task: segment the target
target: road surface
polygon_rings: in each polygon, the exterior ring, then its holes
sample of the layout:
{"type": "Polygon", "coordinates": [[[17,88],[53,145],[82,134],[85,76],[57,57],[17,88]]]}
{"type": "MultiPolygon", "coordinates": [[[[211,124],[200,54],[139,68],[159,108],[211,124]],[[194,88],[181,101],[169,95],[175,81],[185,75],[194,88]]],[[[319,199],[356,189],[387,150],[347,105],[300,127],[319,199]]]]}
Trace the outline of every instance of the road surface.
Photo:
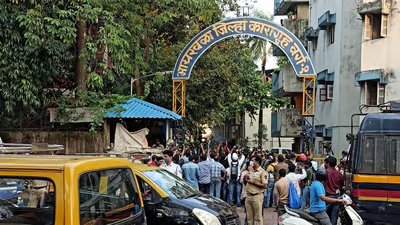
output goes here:
{"type": "MultiPolygon", "coordinates": [[[[263,225],[276,225],[277,223],[277,212],[273,212],[274,209],[272,208],[265,208],[264,211],[263,221],[263,225]]],[[[240,217],[241,223],[243,225],[246,217],[245,212],[244,205],[241,206],[243,207],[237,207],[237,211],[240,217]]],[[[236,207],[235,205],[234,207],[236,207]]]]}

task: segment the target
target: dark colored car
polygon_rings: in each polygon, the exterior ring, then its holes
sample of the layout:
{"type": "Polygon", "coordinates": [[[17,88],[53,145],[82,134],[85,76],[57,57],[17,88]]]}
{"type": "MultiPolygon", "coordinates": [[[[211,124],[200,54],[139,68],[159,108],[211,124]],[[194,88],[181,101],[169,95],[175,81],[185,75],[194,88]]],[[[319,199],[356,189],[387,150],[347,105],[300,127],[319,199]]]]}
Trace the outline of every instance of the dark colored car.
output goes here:
{"type": "Polygon", "coordinates": [[[0,199],[5,200],[13,204],[18,205],[23,205],[22,200],[23,181],[15,180],[6,180],[2,179],[4,180],[0,180],[0,199]]]}
{"type": "Polygon", "coordinates": [[[167,171],[157,167],[152,167],[145,165],[136,164],[132,167],[136,170],[134,172],[138,180],[143,196],[145,211],[148,224],[157,224],[170,225],[175,224],[230,225],[240,225],[240,220],[238,214],[230,205],[223,201],[212,196],[203,194],[191,185],[173,174],[167,171]]]}

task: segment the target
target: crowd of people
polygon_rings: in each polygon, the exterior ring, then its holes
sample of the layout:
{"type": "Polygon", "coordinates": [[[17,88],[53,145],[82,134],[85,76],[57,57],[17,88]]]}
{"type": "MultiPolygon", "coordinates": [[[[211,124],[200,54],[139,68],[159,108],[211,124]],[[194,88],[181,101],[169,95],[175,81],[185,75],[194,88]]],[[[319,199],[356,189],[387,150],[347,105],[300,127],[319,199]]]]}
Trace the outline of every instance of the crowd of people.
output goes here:
{"type": "Polygon", "coordinates": [[[260,149],[250,152],[239,149],[235,146],[231,149],[221,143],[216,149],[206,151],[201,145],[202,155],[192,155],[190,149],[184,149],[180,154],[178,150],[165,150],[162,157],[153,156],[150,165],[162,167],[191,184],[202,192],[223,200],[240,208],[244,203],[247,217],[245,224],[262,224],[263,218],[263,208],[273,207],[275,212],[280,216],[285,212],[284,205],[289,206],[289,182],[294,186],[297,197],[301,199],[300,210],[308,209],[315,217],[319,218],[322,224],[329,224],[336,225],[339,211],[339,203],[344,201],[338,199],[344,180],[342,172],[346,162],[341,160],[341,165],[337,165],[337,159],[329,155],[319,169],[317,162],[303,154],[297,155],[293,152],[285,155],[268,154],[260,149]],[[330,203],[327,208],[325,202],[330,203]]]}

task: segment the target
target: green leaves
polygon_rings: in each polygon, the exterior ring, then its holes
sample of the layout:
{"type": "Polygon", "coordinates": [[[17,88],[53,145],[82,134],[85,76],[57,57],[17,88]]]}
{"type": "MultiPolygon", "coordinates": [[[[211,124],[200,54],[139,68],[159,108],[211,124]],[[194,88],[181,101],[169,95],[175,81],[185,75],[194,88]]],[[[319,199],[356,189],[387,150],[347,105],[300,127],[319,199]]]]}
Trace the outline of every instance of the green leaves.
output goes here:
{"type": "MultiPolygon", "coordinates": [[[[136,76],[143,84],[145,100],[170,109],[172,104],[172,85],[171,75],[162,72],[172,70],[179,54],[189,40],[204,28],[220,20],[224,9],[237,7],[235,1],[215,0],[140,0],[136,1],[124,0],[82,0],[60,1],[45,0],[41,1],[29,0],[16,3],[9,0],[0,0],[0,108],[5,108],[0,112],[0,116],[7,122],[1,125],[23,127],[27,118],[39,118],[46,121],[46,112],[48,107],[58,107],[60,122],[67,121],[73,110],[79,108],[92,110],[93,130],[102,123],[105,110],[119,104],[130,98],[130,79],[136,76]],[[78,79],[78,67],[76,61],[84,62],[82,68],[87,82],[78,79]],[[78,26],[84,34],[78,53],[78,26]],[[85,93],[77,87],[78,80],[81,87],[88,86],[85,93]]],[[[187,85],[187,114],[186,123],[195,127],[201,124],[219,124],[231,117],[237,112],[249,112],[255,116],[261,101],[270,104],[270,89],[261,82],[248,46],[240,43],[239,39],[232,38],[217,44],[199,59],[187,85]]]]}

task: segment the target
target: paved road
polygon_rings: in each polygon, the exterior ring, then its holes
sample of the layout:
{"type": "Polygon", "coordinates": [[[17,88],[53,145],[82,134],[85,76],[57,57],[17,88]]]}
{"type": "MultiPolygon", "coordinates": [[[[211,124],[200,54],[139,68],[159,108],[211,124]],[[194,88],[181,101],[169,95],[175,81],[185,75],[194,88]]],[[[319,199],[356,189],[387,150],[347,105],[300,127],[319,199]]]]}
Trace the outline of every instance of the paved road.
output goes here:
{"type": "MultiPolygon", "coordinates": [[[[277,213],[275,212],[273,212],[273,208],[265,208],[264,210],[263,225],[276,225],[277,223],[277,213]]],[[[239,215],[241,220],[241,224],[244,224],[245,218],[246,217],[244,208],[243,206],[237,208],[237,211],[239,215]]]]}

